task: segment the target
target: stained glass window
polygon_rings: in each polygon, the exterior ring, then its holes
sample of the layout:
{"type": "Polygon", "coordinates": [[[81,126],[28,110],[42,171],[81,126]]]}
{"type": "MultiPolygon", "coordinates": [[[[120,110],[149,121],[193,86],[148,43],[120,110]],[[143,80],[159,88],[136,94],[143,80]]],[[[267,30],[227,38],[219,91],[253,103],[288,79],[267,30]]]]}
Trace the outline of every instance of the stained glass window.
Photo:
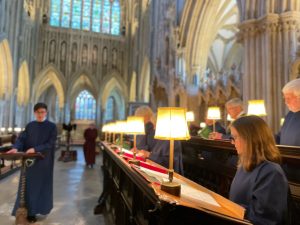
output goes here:
{"type": "Polygon", "coordinates": [[[71,0],[63,0],[62,13],[62,22],[61,26],[66,28],[70,27],[70,12],[71,6],[70,8],[71,2],[71,0]]]}
{"type": "Polygon", "coordinates": [[[96,114],[96,102],[94,98],[88,91],[84,90],[85,91],[80,92],[77,98],[76,97],[75,110],[75,118],[78,120],[95,120],[96,114]]]}
{"type": "Polygon", "coordinates": [[[102,0],[94,0],[93,8],[92,13],[92,31],[96,32],[100,32],[101,17],[102,13],[101,8],[102,10],[102,0]]]}
{"type": "Polygon", "coordinates": [[[115,103],[115,101],[113,97],[111,96],[110,96],[107,101],[106,106],[105,121],[110,121],[114,120],[115,103]]]}
{"type": "Polygon", "coordinates": [[[53,26],[60,26],[60,17],[61,7],[60,9],[61,4],[61,0],[53,0],[51,1],[50,16],[50,25],[53,26]]]}
{"type": "Polygon", "coordinates": [[[111,22],[111,31],[110,33],[114,35],[119,35],[120,33],[120,7],[119,0],[114,0],[113,4],[112,5],[111,22]]]}
{"type": "Polygon", "coordinates": [[[91,14],[91,0],[84,0],[83,9],[82,27],[83,30],[90,30],[90,26],[91,14]]]}
{"type": "Polygon", "coordinates": [[[50,25],[59,27],[60,26],[66,28],[81,29],[95,32],[104,33],[115,35],[120,35],[121,11],[120,0],[51,0],[50,13],[50,25]]]}
{"type": "Polygon", "coordinates": [[[82,5],[82,1],[80,0],[73,0],[72,17],[72,28],[75,29],[81,29],[81,17],[82,5]]]}

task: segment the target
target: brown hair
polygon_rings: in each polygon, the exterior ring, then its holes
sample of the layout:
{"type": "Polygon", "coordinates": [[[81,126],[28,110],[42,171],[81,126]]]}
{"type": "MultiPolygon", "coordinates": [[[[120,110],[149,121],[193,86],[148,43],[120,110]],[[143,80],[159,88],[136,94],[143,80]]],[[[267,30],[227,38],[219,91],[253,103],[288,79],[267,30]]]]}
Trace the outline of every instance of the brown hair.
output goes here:
{"type": "Polygon", "coordinates": [[[281,158],[280,153],[275,143],[275,140],[271,130],[268,126],[264,120],[257,116],[244,116],[246,117],[241,117],[234,121],[232,125],[237,131],[239,136],[244,140],[245,144],[243,151],[239,158],[239,166],[243,167],[247,171],[251,171],[258,165],[262,162],[267,160],[272,162],[281,163],[281,158]]]}

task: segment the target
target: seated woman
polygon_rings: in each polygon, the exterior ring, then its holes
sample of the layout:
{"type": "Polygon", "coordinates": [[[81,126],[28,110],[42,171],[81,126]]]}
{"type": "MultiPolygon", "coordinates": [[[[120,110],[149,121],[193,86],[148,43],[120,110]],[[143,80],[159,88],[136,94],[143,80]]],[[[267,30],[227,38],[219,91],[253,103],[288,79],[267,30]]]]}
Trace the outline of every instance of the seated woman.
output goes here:
{"type": "Polygon", "coordinates": [[[278,148],[276,147],[274,138],[272,132],[263,119],[256,116],[246,116],[238,119],[233,122],[231,126],[232,143],[235,145],[239,158],[238,169],[231,185],[229,198],[246,209],[245,218],[249,220],[255,225],[274,225],[285,224],[285,216],[287,215],[288,197],[289,186],[285,175],[280,165],[281,157],[278,148]]]}

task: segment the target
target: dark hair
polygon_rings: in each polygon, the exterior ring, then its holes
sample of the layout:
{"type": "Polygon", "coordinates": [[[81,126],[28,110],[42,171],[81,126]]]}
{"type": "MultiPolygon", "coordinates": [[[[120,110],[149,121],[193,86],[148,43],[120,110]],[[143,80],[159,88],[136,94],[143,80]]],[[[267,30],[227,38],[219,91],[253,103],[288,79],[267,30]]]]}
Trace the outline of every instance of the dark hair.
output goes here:
{"type": "Polygon", "coordinates": [[[239,136],[244,140],[245,144],[243,151],[243,154],[239,156],[239,166],[241,166],[247,171],[251,171],[258,165],[262,162],[267,160],[272,162],[281,163],[281,158],[280,153],[275,143],[275,140],[272,131],[264,120],[257,116],[244,116],[246,117],[241,117],[234,121],[231,126],[235,128],[239,136]]]}
{"type": "Polygon", "coordinates": [[[40,103],[36,103],[34,106],[34,112],[35,112],[39,109],[43,108],[44,110],[45,108],[47,112],[47,105],[44,103],[38,102],[40,103]]]}

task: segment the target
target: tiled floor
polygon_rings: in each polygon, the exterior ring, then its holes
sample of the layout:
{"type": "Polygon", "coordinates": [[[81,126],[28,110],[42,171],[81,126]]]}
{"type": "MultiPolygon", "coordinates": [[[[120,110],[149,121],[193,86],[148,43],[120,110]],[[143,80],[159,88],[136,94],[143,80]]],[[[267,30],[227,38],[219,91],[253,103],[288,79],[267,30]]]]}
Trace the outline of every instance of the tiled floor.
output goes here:
{"type": "MultiPolygon", "coordinates": [[[[54,171],[54,207],[51,212],[47,217],[39,217],[35,225],[105,225],[104,218],[102,215],[93,215],[93,209],[102,190],[102,174],[100,168],[102,162],[101,155],[98,155],[96,165],[94,169],[86,168],[84,162],[82,148],[77,148],[78,160],[75,162],[66,162],[66,163],[56,160],[54,171]]],[[[13,207],[16,195],[19,176],[19,172],[16,173],[0,181],[0,225],[13,225],[15,221],[15,217],[10,216],[13,207]]],[[[57,159],[61,151],[57,151],[56,157],[57,159]]]]}

